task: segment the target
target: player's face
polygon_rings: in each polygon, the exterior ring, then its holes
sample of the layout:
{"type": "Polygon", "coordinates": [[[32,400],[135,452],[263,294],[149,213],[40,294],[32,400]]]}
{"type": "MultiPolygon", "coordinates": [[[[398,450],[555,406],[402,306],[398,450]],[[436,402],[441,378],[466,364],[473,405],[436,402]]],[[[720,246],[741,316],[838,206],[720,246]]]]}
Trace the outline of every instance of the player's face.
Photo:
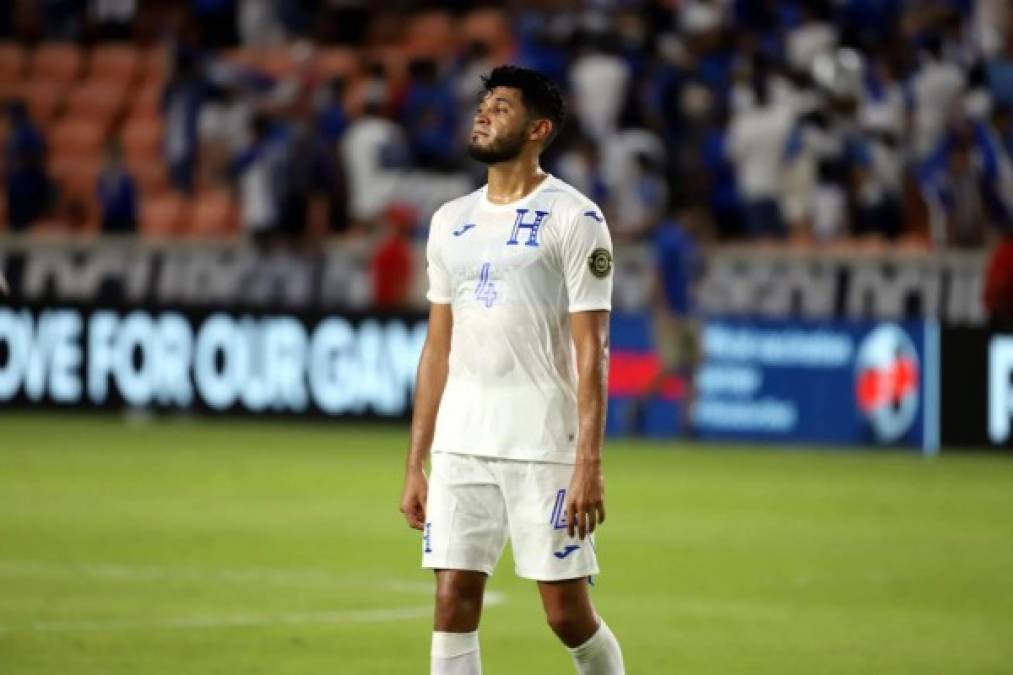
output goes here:
{"type": "Polygon", "coordinates": [[[485,94],[478,104],[474,119],[468,147],[469,156],[488,165],[513,160],[520,154],[528,140],[530,119],[526,110],[519,90],[507,87],[497,87],[485,94]]]}

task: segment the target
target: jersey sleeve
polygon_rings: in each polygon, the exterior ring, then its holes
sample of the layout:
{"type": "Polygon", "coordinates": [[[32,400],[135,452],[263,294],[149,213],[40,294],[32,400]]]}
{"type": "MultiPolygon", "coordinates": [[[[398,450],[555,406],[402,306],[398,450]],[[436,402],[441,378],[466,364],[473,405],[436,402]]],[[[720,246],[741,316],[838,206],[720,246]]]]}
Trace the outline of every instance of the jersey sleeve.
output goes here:
{"type": "Polygon", "coordinates": [[[569,312],[600,310],[610,310],[613,281],[613,249],[610,235],[602,213],[597,207],[589,204],[576,212],[562,240],[562,264],[569,304],[569,312]]]}
{"type": "Polygon", "coordinates": [[[436,211],[431,220],[426,249],[427,273],[429,287],[425,297],[432,303],[441,304],[450,304],[452,299],[451,277],[442,260],[440,253],[441,231],[439,215],[441,211],[436,211]]]}

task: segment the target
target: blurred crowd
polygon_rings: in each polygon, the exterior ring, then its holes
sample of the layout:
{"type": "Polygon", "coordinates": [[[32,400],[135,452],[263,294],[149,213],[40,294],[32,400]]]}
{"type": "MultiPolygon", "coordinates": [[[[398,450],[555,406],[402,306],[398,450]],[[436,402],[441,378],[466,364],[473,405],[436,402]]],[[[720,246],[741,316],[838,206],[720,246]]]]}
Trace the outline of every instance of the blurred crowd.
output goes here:
{"type": "Polygon", "coordinates": [[[134,232],[152,236],[247,236],[259,242],[299,241],[332,235],[383,234],[386,265],[406,265],[408,242],[425,234],[428,215],[441,203],[484,183],[484,168],[468,160],[464,148],[483,74],[503,61],[535,68],[557,80],[568,94],[569,122],[544,158],[544,166],[603,205],[616,240],[648,240],[664,222],[692,220],[696,236],[816,243],[898,241],[938,247],[982,247],[995,235],[1013,233],[1013,12],[1007,0],[672,0],[513,3],[509,11],[465,1],[368,3],[360,0],[191,0],[185,3],[131,0],[46,0],[4,2],[0,16],[0,92],[7,100],[3,164],[7,228],[134,232]],[[41,77],[57,77],[42,93],[41,77]]]}

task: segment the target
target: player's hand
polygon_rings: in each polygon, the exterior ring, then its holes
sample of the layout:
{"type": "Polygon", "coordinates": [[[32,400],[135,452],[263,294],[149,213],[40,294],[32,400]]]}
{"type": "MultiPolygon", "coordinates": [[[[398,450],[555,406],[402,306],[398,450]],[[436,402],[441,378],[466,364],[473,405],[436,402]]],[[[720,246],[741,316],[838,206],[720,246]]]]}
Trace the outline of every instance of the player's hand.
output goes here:
{"type": "Polygon", "coordinates": [[[604,480],[600,463],[577,463],[568,489],[566,510],[567,516],[567,530],[570,537],[578,536],[582,539],[594,532],[597,526],[605,521],[604,494],[604,480]]]}
{"type": "Polygon", "coordinates": [[[425,522],[425,512],[428,490],[428,483],[424,471],[420,469],[407,469],[400,506],[400,511],[404,516],[409,526],[415,529],[422,530],[425,522]]]}

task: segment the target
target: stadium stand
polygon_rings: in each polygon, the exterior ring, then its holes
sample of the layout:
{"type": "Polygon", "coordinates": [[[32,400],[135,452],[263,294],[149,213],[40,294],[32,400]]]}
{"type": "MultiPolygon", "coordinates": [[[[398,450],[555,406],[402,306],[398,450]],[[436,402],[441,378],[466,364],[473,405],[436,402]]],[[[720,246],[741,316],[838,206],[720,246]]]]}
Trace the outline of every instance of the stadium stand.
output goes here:
{"type": "MultiPolygon", "coordinates": [[[[45,140],[43,168],[55,189],[37,191],[38,208],[6,210],[52,221],[67,217],[67,199],[95,204],[84,192],[104,147],[118,141],[140,193],[140,233],[242,235],[242,166],[274,170],[276,227],[283,235],[378,233],[379,194],[366,212],[355,206],[358,194],[409,183],[419,195],[437,192],[449,177],[473,183],[480,174],[465,158],[464,145],[481,73],[505,60],[541,69],[564,84],[573,118],[545,158],[546,167],[602,203],[618,240],[649,241],[657,223],[687,206],[703,206],[710,217],[707,231],[720,240],[761,239],[822,247],[864,242],[901,242],[916,246],[981,246],[1013,224],[1012,14],[1004,2],[831,2],[698,0],[540,9],[536,4],[511,11],[456,2],[453,11],[430,8],[339,12],[330,8],[294,11],[298,3],[274,2],[264,16],[244,11],[242,2],[224,4],[224,14],[203,15],[185,4],[154,2],[122,16],[75,15],[58,21],[27,4],[0,45],[0,97],[24,103],[29,118],[14,130],[9,114],[0,131],[5,148],[5,176],[17,175],[22,139],[36,133],[45,140]],[[254,140],[254,119],[266,120],[266,134],[254,140]],[[382,143],[362,145],[375,132],[382,143]]],[[[432,204],[418,198],[416,232],[422,234],[432,204]]],[[[85,227],[101,221],[86,207],[85,227]]]]}

